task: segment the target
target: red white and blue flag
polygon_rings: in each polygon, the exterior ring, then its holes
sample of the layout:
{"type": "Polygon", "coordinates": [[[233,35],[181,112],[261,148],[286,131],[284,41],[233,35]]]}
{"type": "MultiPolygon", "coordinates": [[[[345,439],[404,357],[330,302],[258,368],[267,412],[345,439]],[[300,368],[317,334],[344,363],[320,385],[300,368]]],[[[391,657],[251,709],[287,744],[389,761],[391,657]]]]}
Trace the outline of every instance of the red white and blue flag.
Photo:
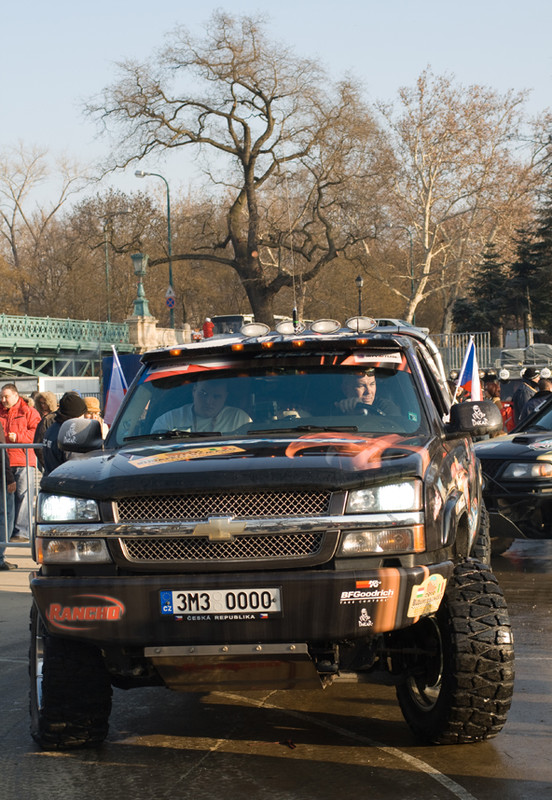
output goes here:
{"type": "Polygon", "coordinates": [[[115,348],[112,344],[113,356],[113,361],[109,387],[106,396],[106,400],[104,412],[104,419],[107,424],[111,425],[117,412],[128,389],[128,386],[115,348]]]}
{"type": "Polygon", "coordinates": [[[461,388],[470,395],[470,400],[482,400],[481,386],[475,345],[473,337],[471,337],[465,354],[457,384],[455,399],[459,389],[461,388]]]}

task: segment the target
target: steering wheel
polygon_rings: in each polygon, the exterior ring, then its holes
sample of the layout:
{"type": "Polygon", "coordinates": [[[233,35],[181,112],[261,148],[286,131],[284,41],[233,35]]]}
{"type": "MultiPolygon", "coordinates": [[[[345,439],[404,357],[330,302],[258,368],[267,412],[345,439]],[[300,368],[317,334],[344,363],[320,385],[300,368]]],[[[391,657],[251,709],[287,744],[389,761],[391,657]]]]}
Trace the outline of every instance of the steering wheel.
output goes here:
{"type": "Polygon", "coordinates": [[[352,413],[354,414],[356,413],[364,416],[373,415],[382,416],[386,416],[385,412],[384,412],[377,408],[372,404],[362,403],[364,402],[358,402],[355,407],[352,413]]]}

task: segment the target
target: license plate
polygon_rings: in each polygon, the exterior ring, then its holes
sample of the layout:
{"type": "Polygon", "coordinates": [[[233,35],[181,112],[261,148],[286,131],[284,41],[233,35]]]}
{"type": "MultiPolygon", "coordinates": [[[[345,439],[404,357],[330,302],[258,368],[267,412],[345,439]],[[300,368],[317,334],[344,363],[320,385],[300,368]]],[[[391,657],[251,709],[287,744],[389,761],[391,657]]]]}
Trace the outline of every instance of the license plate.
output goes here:
{"type": "Polygon", "coordinates": [[[160,591],[161,611],[162,615],[193,615],[220,614],[246,614],[267,615],[281,612],[281,597],[279,588],[266,588],[252,589],[232,589],[160,591]]]}

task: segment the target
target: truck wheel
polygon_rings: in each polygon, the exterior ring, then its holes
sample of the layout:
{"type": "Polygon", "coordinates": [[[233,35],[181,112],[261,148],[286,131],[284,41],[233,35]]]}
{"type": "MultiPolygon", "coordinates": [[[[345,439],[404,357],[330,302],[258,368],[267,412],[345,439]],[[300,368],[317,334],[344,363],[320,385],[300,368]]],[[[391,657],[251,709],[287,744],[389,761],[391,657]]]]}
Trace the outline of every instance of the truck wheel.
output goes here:
{"type": "Polygon", "coordinates": [[[31,736],[44,750],[62,750],[97,745],[104,740],[108,732],[108,722],[111,709],[111,681],[98,649],[90,645],[49,635],[39,615],[35,603],[31,610],[30,630],[31,634],[29,671],[30,675],[30,700],[31,736]]]}
{"type": "Polygon", "coordinates": [[[479,528],[473,545],[471,555],[480,562],[487,565],[491,565],[491,549],[490,526],[489,516],[485,505],[482,501],[480,512],[479,528]]]}
{"type": "Polygon", "coordinates": [[[496,579],[488,567],[474,561],[465,561],[456,567],[438,612],[430,617],[425,617],[405,632],[412,655],[403,655],[403,665],[406,669],[406,678],[397,688],[397,696],[404,718],[416,735],[426,742],[437,744],[452,744],[476,742],[497,736],[505,723],[513,695],[514,675],[514,654],[513,641],[505,599],[496,579]]]}

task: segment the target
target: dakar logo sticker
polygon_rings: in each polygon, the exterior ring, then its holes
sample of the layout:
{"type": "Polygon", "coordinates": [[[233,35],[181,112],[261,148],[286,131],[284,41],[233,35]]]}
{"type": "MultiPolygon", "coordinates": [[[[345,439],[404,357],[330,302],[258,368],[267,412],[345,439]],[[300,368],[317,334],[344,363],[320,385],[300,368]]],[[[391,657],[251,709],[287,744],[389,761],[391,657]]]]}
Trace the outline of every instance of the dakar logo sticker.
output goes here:
{"type": "Polygon", "coordinates": [[[436,573],[428,577],[420,584],[414,585],[412,589],[410,601],[407,612],[407,617],[415,617],[436,612],[440,605],[445,589],[447,581],[442,575],[436,573]]]}
{"type": "Polygon", "coordinates": [[[51,603],[46,613],[46,617],[49,623],[55,627],[64,630],[83,630],[95,628],[98,622],[112,622],[121,620],[125,613],[125,605],[120,601],[112,597],[100,595],[84,595],[76,595],[75,598],[86,598],[90,600],[103,601],[99,604],[90,604],[79,606],[64,606],[58,603],[51,603]],[[68,623],[84,623],[75,626],[68,623]]]}
{"type": "Polygon", "coordinates": [[[360,616],[358,622],[358,627],[372,627],[374,623],[372,619],[368,613],[366,608],[362,608],[360,616]]]}
{"type": "Polygon", "coordinates": [[[488,425],[488,419],[486,413],[477,405],[473,407],[472,418],[472,423],[474,426],[479,425],[488,425]]]}

